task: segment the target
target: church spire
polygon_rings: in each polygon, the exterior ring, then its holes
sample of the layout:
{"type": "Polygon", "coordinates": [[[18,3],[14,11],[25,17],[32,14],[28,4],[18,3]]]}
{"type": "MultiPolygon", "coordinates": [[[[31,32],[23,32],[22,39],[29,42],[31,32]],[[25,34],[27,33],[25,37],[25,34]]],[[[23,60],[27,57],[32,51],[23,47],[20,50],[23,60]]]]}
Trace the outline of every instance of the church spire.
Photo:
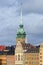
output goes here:
{"type": "Polygon", "coordinates": [[[21,4],[21,26],[23,24],[23,20],[22,9],[22,2],[21,4]]]}
{"type": "Polygon", "coordinates": [[[23,23],[22,12],[22,2],[21,4],[21,9],[20,18],[20,22],[19,29],[17,33],[17,38],[25,38],[26,36],[26,34],[24,30],[23,23]]]}
{"type": "Polygon", "coordinates": [[[22,9],[22,2],[21,4],[21,22],[20,20],[21,24],[20,22],[21,26],[23,24],[23,20],[22,9]]]}

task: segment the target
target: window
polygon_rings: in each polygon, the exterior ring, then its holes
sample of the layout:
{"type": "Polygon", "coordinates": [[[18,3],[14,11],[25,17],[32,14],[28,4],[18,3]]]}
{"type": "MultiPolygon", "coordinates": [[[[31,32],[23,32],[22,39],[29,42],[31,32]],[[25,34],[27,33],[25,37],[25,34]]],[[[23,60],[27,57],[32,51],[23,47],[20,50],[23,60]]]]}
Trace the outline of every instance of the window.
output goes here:
{"type": "Polygon", "coordinates": [[[39,57],[36,58],[39,59],[39,57]]]}
{"type": "Polygon", "coordinates": [[[42,55],[42,53],[39,54],[42,55]]]}
{"type": "Polygon", "coordinates": [[[33,61],[33,58],[32,59],[33,61]]]}
{"type": "Polygon", "coordinates": [[[41,63],[40,65],[42,65],[41,63]]]}
{"type": "Polygon", "coordinates": [[[39,61],[42,62],[42,60],[39,61]]]}
{"type": "Polygon", "coordinates": [[[21,55],[21,60],[23,60],[23,55],[21,55]]]}
{"type": "Polygon", "coordinates": [[[42,56],[39,57],[42,58],[42,56]]]}
{"type": "Polygon", "coordinates": [[[18,55],[18,60],[20,60],[20,55],[18,55]]]}

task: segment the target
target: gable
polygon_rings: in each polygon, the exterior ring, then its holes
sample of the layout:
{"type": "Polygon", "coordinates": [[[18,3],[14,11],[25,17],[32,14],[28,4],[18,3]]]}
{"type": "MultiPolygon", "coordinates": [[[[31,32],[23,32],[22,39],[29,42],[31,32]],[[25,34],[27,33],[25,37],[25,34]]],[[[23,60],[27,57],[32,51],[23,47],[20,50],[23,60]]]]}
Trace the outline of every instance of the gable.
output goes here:
{"type": "Polygon", "coordinates": [[[16,45],[15,52],[16,53],[22,53],[23,51],[22,45],[19,40],[16,45]]]}

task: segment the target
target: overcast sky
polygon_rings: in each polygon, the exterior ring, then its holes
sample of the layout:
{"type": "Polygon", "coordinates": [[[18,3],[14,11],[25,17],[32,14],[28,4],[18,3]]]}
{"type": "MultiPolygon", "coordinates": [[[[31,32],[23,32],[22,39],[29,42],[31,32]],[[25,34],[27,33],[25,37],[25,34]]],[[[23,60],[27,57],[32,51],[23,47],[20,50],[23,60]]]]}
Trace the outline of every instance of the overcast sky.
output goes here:
{"type": "MultiPolygon", "coordinates": [[[[20,7],[21,0],[0,0],[0,45],[12,45],[16,44],[16,34],[19,27],[20,21],[20,9],[21,5],[20,7]]],[[[23,20],[24,28],[26,32],[27,36],[27,42],[35,45],[39,45],[42,41],[43,43],[43,0],[22,0],[23,5],[22,3],[23,15],[23,20]]]]}

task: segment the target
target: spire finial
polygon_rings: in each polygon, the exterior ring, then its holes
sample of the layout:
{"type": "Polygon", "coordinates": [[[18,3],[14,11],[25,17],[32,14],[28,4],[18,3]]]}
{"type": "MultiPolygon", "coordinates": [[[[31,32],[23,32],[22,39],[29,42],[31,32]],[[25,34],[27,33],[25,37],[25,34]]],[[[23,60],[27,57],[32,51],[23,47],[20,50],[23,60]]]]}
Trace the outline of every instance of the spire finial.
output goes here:
{"type": "Polygon", "coordinates": [[[22,14],[22,2],[21,4],[21,25],[23,21],[22,14]]]}

